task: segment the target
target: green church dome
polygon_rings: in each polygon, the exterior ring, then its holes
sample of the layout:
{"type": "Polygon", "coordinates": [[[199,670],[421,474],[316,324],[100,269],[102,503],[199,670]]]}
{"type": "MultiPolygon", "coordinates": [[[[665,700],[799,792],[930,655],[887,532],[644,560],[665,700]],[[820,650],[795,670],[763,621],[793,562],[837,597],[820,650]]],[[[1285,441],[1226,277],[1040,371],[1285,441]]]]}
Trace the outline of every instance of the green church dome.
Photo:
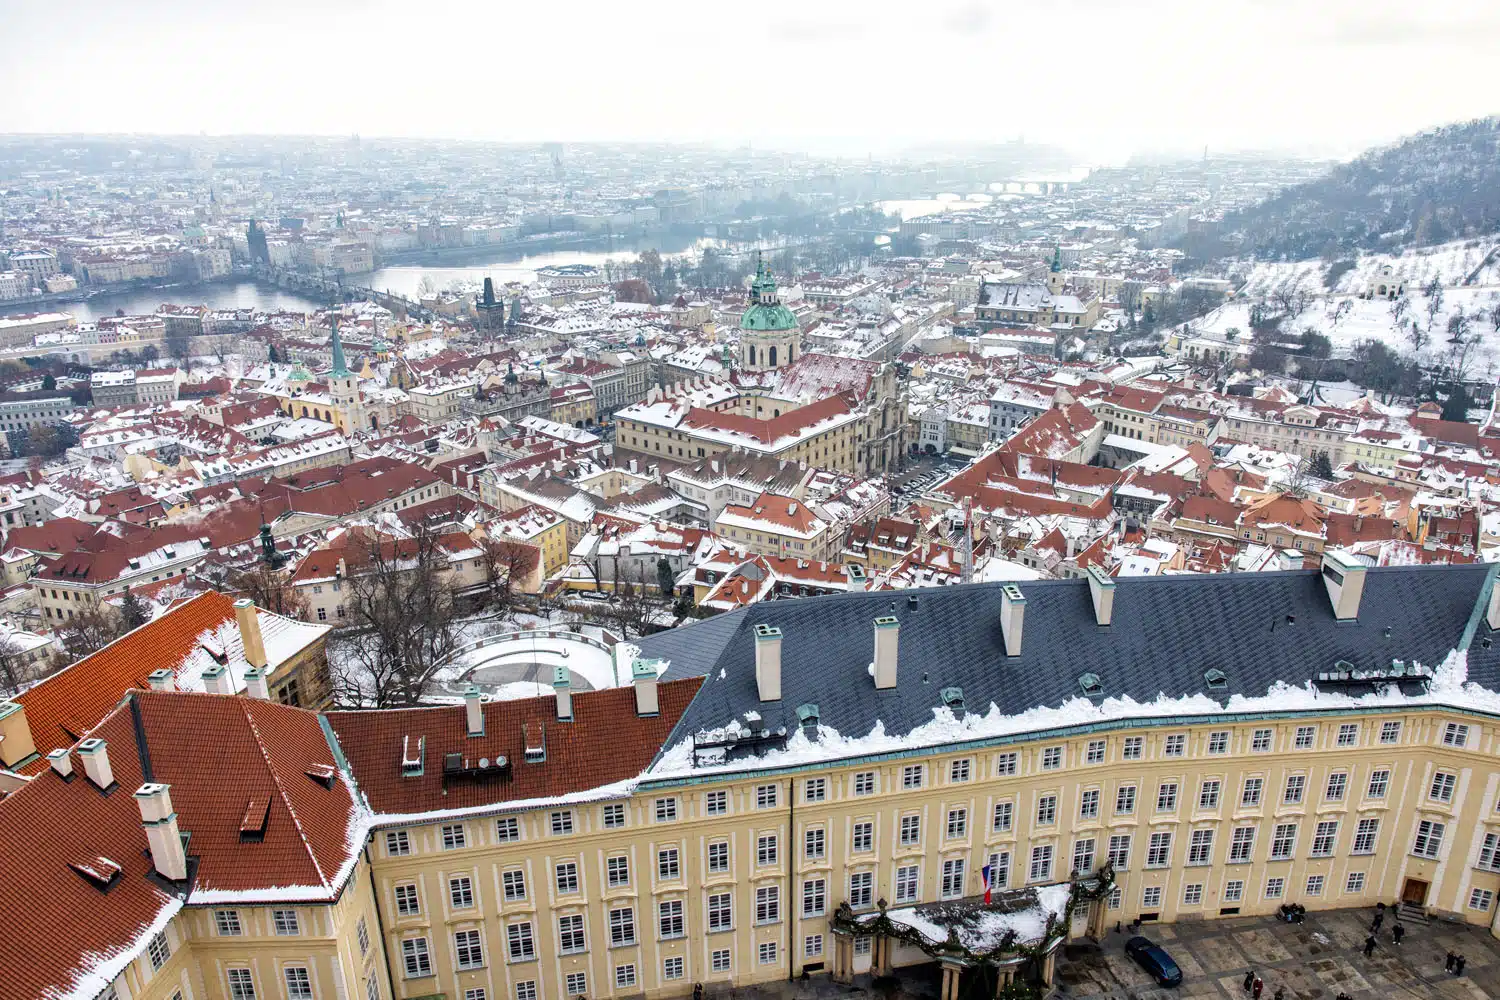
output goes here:
{"type": "Polygon", "coordinates": [[[744,331],[784,331],[798,329],[798,323],[792,311],[780,302],[775,281],[764,263],[760,261],[757,268],[757,274],[752,283],[750,293],[751,304],[742,315],[740,326],[744,331]]]}

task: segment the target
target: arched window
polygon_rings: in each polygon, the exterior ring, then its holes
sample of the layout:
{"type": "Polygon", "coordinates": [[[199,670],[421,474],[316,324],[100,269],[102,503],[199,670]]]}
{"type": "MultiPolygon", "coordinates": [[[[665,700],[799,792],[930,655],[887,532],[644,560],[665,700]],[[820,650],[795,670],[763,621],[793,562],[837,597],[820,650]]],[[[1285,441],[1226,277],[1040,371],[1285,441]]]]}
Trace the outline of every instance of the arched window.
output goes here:
{"type": "Polygon", "coordinates": [[[769,366],[773,368],[777,366],[777,349],[774,345],[769,348],[769,366]]]}

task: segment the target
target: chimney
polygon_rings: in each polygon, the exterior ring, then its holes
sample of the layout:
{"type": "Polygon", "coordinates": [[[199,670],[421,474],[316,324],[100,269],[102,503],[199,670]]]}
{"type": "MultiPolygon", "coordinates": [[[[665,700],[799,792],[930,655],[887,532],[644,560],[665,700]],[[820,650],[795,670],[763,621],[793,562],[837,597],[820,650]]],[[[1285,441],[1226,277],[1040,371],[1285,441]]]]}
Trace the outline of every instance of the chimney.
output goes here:
{"type": "Polygon", "coordinates": [[[558,665],[554,671],[553,687],[556,700],[557,720],[562,721],[571,721],[573,717],[570,692],[571,671],[566,665],[558,665]]]}
{"type": "Polygon", "coordinates": [[[1324,551],[1321,566],[1321,574],[1332,604],[1335,618],[1341,621],[1357,619],[1365,579],[1366,567],[1345,551],[1334,549],[1324,551]]]}
{"type": "Polygon", "coordinates": [[[466,721],[466,734],[469,738],[483,736],[485,732],[485,727],[481,704],[481,694],[479,688],[471,683],[464,690],[465,717],[466,721]]]}
{"type": "Polygon", "coordinates": [[[1100,626],[1109,626],[1112,621],[1112,611],[1116,581],[1097,566],[1089,566],[1088,571],[1088,579],[1096,623],[1100,626]]]}
{"type": "Polygon", "coordinates": [[[233,694],[232,679],[225,667],[215,664],[204,669],[202,673],[205,690],[210,693],[228,695],[233,694]]]}
{"type": "Polygon", "coordinates": [[[142,823],[147,836],[152,863],[158,875],[172,881],[181,881],[187,878],[187,859],[178,826],[177,816],[172,807],[168,785],[149,782],[144,784],[134,793],[141,811],[142,823]]]}
{"type": "Polygon", "coordinates": [[[1489,628],[1493,630],[1500,629],[1500,579],[1494,579],[1492,583],[1487,608],[1486,620],[1489,628]]]}
{"type": "Polygon", "coordinates": [[[261,700],[270,700],[270,695],[265,671],[260,668],[253,667],[246,670],[244,675],[247,696],[261,700]]]}
{"type": "Polygon", "coordinates": [[[244,658],[252,667],[265,668],[268,664],[255,602],[247,597],[234,602],[234,607],[243,647],[244,658]]]}
{"type": "Polygon", "coordinates": [[[632,666],[632,677],[635,694],[637,715],[642,717],[659,715],[658,682],[658,669],[661,661],[654,659],[636,659],[632,666]]]}
{"type": "Polygon", "coordinates": [[[876,689],[892,689],[896,687],[897,679],[898,645],[900,624],[896,616],[884,616],[874,619],[874,680],[876,689]]]}
{"type": "Polygon", "coordinates": [[[36,750],[24,708],[19,702],[11,701],[0,702],[0,762],[7,768],[15,767],[18,763],[34,754],[36,750]]]}
{"type": "Polygon", "coordinates": [[[114,783],[112,769],[108,758],[106,741],[98,738],[88,738],[79,744],[77,751],[82,761],[86,777],[98,788],[102,790],[111,787],[114,783]]]}
{"type": "Polygon", "coordinates": [[[761,701],[779,701],[781,697],[781,667],[782,633],[778,627],[763,623],[755,626],[755,668],[758,693],[761,701]]]}
{"type": "Polygon", "coordinates": [[[148,674],[148,683],[151,690],[156,691],[172,691],[176,689],[175,676],[172,670],[168,668],[160,668],[148,674]]]}
{"type": "Polygon", "coordinates": [[[847,586],[848,592],[863,592],[867,589],[868,583],[867,575],[863,567],[857,564],[851,563],[846,568],[847,586]]]}
{"type": "Polygon", "coordinates": [[[1026,601],[1019,587],[1014,584],[1006,584],[1002,590],[1001,626],[1007,656],[1019,656],[1022,648],[1022,629],[1026,601]]]}
{"type": "Polygon", "coordinates": [[[47,758],[52,769],[61,777],[65,779],[70,779],[74,772],[70,751],[65,748],[58,748],[48,753],[47,758]]]}

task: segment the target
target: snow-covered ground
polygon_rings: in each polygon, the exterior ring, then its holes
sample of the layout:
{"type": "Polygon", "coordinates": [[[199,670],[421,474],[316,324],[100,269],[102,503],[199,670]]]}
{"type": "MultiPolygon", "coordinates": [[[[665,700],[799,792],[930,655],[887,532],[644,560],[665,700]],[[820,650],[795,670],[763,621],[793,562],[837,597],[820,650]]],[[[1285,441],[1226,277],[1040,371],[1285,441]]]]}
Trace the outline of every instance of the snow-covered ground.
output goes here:
{"type": "Polygon", "coordinates": [[[538,629],[483,637],[473,648],[463,651],[434,676],[431,690],[422,700],[431,703],[449,703],[461,700],[460,683],[472,679],[490,699],[501,700],[552,694],[551,677],[556,665],[568,666],[578,688],[600,689],[630,684],[630,663],[623,659],[619,666],[611,649],[601,641],[596,628],[593,635],[580,635],[556,628],[554,635],[538,629]]]}

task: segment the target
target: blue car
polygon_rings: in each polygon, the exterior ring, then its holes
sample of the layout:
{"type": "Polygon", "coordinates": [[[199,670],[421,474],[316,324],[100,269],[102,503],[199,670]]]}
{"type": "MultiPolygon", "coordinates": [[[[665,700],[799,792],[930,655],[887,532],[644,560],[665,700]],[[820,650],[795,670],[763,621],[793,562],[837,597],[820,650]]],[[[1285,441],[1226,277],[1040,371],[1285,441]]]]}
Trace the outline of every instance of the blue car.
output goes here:
{"type": "Polygon", "coordinates": [[[1183,977],[1180,969],[1167,952],[1148,938],[1141,936],[1136,936],[1127,941],[1125,948],[1127,954],[1162,986],[1173,987],[1181,985],[1183,977]]]}

